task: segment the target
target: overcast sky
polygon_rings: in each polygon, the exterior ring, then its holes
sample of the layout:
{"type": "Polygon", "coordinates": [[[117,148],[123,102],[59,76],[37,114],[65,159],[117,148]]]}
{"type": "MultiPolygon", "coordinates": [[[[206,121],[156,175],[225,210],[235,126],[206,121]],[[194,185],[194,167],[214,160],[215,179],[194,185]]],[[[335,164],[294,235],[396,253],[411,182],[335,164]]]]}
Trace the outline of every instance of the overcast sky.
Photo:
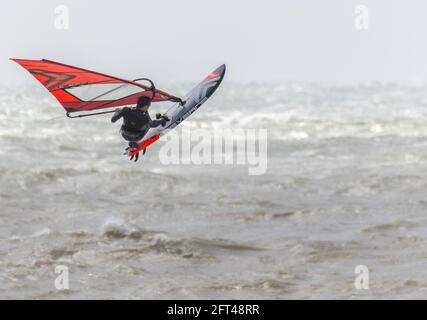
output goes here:
{"type": "Polygon", "coordinates": [[[7,58],[13,57],[35,59],[46,58],[126,78],[151,77],[157,82],[181,80],[198,80],[222,62],[228,65],[228,79],[242,82],[255,81],[288,80],[344,83],[374,80],[400,82],[427,81],[427,1],[423,0],[266,0],[262,1],[240,0],[126,0],[115,1],[95,0],[68,0],[64,1],[48,0],[15,0],[2,3],[0,14],[0,84],[32,83],[31,78],[7,58]],[[355,26],[355,7],[364,3],[369,9],[369,30],[360,31],[355,26]],[[59,5],[65,5],[69,10],[69,30],[59,30],[55,28],[55,8],[59,5]]]}

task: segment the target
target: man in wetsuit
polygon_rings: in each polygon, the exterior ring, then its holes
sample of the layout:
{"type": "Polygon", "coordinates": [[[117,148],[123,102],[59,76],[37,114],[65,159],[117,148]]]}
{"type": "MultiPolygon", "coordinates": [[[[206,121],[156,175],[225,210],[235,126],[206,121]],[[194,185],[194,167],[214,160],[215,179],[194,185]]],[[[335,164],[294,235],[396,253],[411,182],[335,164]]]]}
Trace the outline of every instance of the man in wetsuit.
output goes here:
{"type": "MultiPolygon", "coordinates": [[[[121,127],[121,134],[125,140],[129,141],[129,148],[134,148],[138,146],[138,143],[144,136],[150,127],[156,127],[160,125],[164,126],[169,119],[165,116],[158,114],[156,116],[156,120],[152,120],[148,112],[148,109],[151,104],[151,98],[142,95],[138,100],[136,108],[130,108],[126,107],[117,109],[111,119],[113,123],[123,117],[123,123],[121,127]]],[[[138,154],[136,154],[135,161],[138,161],[138,154]]],[[[129,159],[132,160],[133,156],[129,159]]]]}

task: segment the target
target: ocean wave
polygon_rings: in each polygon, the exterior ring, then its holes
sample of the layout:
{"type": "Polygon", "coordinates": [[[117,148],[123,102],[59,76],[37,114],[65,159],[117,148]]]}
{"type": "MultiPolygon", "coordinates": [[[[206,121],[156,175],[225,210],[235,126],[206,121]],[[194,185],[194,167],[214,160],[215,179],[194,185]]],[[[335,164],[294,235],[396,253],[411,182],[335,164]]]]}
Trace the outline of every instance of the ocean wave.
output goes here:
{"type": "MultiPolygon", "coordinates": [[[[427,89],[376,84],[372,86],[335,87],[314,85],[270,84],[246,86],[234,84],[228,86],[217,96],[183,123],[182,127],[215,129],[232,128],[266,128],[272,131],[273,136],[285,140],[309,139],[352,136],[368,138],[378,136],[391,135],[409,137],[427,136],[427,89]]],[[[61,106],[45,97],[45,92],[25,90],[19,93],[13,91],[0,97],[0,125],[0,139],[14,136],[39,139],[50,139],[52,144],[56,138],[61,143],[84,141],[118,141],[116,126],[112,127],[107,116],[73,120],[65,118],[45,121],[62,114],[61,106]]]]}

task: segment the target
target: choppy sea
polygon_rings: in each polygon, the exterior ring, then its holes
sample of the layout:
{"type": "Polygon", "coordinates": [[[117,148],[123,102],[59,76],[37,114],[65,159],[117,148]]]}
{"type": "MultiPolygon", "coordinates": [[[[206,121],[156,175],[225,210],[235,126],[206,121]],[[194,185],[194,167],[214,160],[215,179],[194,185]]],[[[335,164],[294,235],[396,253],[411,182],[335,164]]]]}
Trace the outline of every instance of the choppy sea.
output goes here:
{"type": "MultiPolygon", "coordinates": [[[[45,91],[36,87],[0,88],[0,298],[39,299],[313,299],[369,299],[426,298],[427,292],[427,87],[372,83],[343,86],[296,83],[258,83],[238,84],[225,81],[211,99],[175,130],[198,128],[213,130],[235,128],[268,130],[268,169],[263,175],[249,175],[246,165],[163,165],[157,156],[164,143],[163,139],[153,145],[139,163],[129,162],[122,154],[125,145],[119,134],[119,124],[111,124],[108,115],[74,120],[66,118],[60,105],[45,91]],[[57,290],[55,268],[58,264],[69,268],[69,290],[57,290]],[[361,264],[369,269],[369,289],[355,289],[356,269],[361,264]]],[[[194,84],[183,83],[164,88],[182,95],[194,84]]],[[[151,114],[166,110],[167,105],[152,106],[151,114]]]]}

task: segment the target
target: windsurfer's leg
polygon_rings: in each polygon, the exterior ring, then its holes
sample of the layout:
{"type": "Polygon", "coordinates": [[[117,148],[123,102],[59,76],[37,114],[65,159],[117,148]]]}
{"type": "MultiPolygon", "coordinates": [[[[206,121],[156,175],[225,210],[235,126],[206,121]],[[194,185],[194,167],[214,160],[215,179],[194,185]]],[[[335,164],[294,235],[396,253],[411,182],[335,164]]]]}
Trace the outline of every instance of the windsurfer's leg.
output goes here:
{"type": "Polygon", "coordinates": [[[138,147],[138,143],[135,141],[129,141],[129,148],[137,148],[138,147]]]}
{"type": "Polygon", "coordinates": [[[136,154],[131,156],[129,160],[132,161],[130,160],[134,160],[134,162],[138,161],[139,156],[139,152],[137,153],[136,154]]]}

